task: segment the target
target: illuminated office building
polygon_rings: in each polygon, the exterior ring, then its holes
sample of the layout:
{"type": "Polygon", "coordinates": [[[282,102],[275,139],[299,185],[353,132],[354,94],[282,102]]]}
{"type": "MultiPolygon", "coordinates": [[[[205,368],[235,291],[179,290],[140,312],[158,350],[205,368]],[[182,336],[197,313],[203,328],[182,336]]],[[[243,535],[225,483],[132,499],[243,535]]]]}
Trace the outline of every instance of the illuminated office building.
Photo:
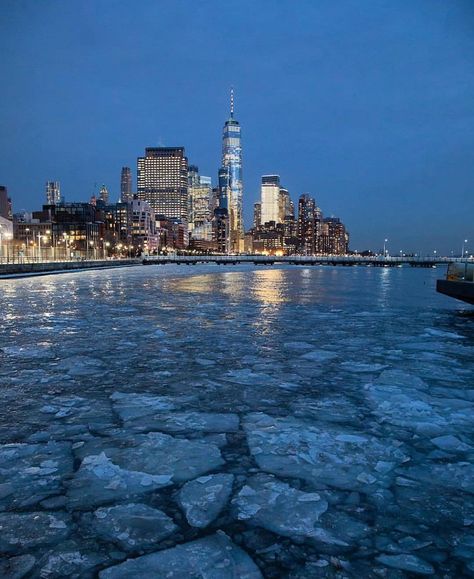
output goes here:
{"type": "Polygon", "coordinates": [[[144,157],[139,157],[137,163],[137,193],[138,199],[148,202],[157,216],[162,216],[168,219],[179,220],[187,227],[188,219],[188,161],[183,147],[155,147],[146,149],[144,157]]]}
{"type": "Polygon", "coordinates": [[[280,215],[280,177],[277,175],[263,175],[261,182],[261,224],[272,222],[277,223],[281,222],[280,215]]]}
{"type": "Polygon", "coordinates": [[[46,192],[45,190],[46,198],[46,205],[55,205],[61,203],[60,183],[57,181],[48,181],[46,184],[46,192]]]}
{"type": "Polygon", "coordinates": [[[222,154],[222,164],[219,173],[219,208],[222,214],[227,210],[228,220],[226,239],[227,251],[234,252],[243,251],[244,226],[243,221],[243,196],[242,163],[241,129],[239,123],[234,117],[234,104],[233,91],[231,91],[230,116],[224,125],[223,131],[222,154]]]}

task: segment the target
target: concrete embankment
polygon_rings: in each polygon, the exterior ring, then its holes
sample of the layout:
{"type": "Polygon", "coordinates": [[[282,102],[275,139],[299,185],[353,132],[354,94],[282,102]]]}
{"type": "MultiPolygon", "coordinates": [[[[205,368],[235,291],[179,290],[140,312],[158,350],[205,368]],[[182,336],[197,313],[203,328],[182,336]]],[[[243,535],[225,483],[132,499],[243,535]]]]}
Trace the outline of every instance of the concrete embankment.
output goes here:
{"type": "Polygon", "coordinates": [[[126,260],[80,261],[56,262],[20,263],[0,264],[0,280],[3,279],[24,277],[55,274],[78,271],[113,268],[118,267],[141,265],[142,259],[128,259],[126,260]]]}

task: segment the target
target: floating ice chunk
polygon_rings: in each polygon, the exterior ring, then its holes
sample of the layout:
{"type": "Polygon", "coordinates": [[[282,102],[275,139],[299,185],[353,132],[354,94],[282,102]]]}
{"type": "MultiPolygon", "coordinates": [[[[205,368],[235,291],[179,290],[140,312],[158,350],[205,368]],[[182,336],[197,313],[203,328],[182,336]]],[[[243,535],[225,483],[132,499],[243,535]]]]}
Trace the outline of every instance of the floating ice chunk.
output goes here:
{"type": "Polygon", "coordinates": [[[68,492],[69,505],[74,508],[86,508],[115,500],[118,500],[145,493],[171,484],[172,474],[153,475],[123,468],[112,462],[104,453],[99,455],[86,457],[82,462],[80,467],[70,484],[68,492]]]}
{"type": "Polygon", "coordinates": [[[67,371],[70,376],[75,377],[90,376],[102,373],[104,368],[104,364],[100,359],[89,356],[81,355],[77,355],[66,358],[61,361],[61,368],[67,371]]]}
{"type": "Polygon", "coordinates": [[[217,363],[213,360],[212,360],[205,358],[196,358],[196,363],[202,366],[207,367],[215,365],[217,363]]]}
{"type": "Polygon", "coordinates": [[[113,402],[113,406],[115,411],[123,421],[131,420],[145,416],[153,415],[157,412],[172,410],[176,409],[180,401],[168,396],[157,396],[149,394],[114,392],[110,397],[113,402]]]}
{"type": "Polygon", "coordinates": [[[146,435],[125,435],[112,440],[108,439],[86,443],[80,450],[85,457],[70,486],[68,493],[70,504],[79,508],[86,508],[119,499],[128,498],[177,482],[188,481],[222,465],[223,461],[219,450],[216,445],[203,441],[176,439],[168,435],[154,432],[146,435]],[[89,450],[98,451],[101,446],[103,452],[98,455],[87,456],[89,450]]]}
{"type": "Polygon", "coordinates": [[[348,547],[354,541],[366,536],[369,531],[366,525],[355,520],[343,513],[329,513],[328,508],[328,502],[318,493],[308,493],[297,490],[270,475],[259,474],[251,478],[232,502],[236,510],[237,518],[256,526],[264,528],[272,532],[295,539],[307,538],[322,543],[344,547],[348,547]]]}
{"type": "Polygon", "coordinates": [[[263,373],[258,373],[246,368],[241,369],[230,370],[221,379],[232,382],[244,385],[253,385],[251,386],[266,384],[275,382],[275,379],[271,376],[267,374],[263,373]]]}
{"type": "Polygon", "coordinates": [[[91,577],[96,575],[93,572],[109,560],[109,557],[95,551],[94,548],[87,545],[80,544],[72,540],[68,540],[55,546],[44,554],[38,562],[37,566],[38,572],[33,576],[42,578],[61,579],[67,577],[91,577]]]}
{"type": "Polygon", "coordinates": [[[157,396],[145,394],[125,393],[114,392],[111,397],[115,411],[125,423],[127,428],[132,428],[136,432],[156,430],[173,433],[196,432],[233,432],[239,430],[239,419],[236,414],[228,413],[184,412],[169,412],[175,410],[184,403],[190,401],[193,397],[181,397],[157,396]]]}
{"type": "Polygon", "coordinates": [[[380,364],[376,363],[371,364],[367,363],[355,362],[344,362],[339,365],[342,369],[356,373],[367,373],[378,372],[387,368],[387,365],[380,364]]]}
{"type": "Polygon", "coordinates": [[[295,416],[309,418],[313,420],[326,422],[346,424],[350,422],[359,422],[361,419],[361,410],[349,398],[339,395],[331,397],[323,397],[316,400],[309,398],[300,399],[292,403],[291,406],[294,412],[295,416]]]}
{"type": "Polygon", "coordinates": [[[90,400],[86,398],[74,395],[51,396],[43,396],[43,399],[47,402],[39,411],[45,414],[50,414],[55,419],[60,419],[61,423],[69,425],[76,424],[93,429],[98,426],[103,428],[106,424],[111,424],[112,416],[110,405],[107,400],[90,400]]]}
{"type": "Polygon", "coordinates": [[[52,544],[64,539],[70,534],[72,522],[70,515],[64,513],[56,512],[51,514],[43,512],[35,512],[31,513],[4,513],[0,514],[0,553],[17,553],[37,547],[41,547],[52,544]]]}
{"type": "Polygon", "coordinates": [[[273,417],[260,413],[247,415],[244,424],[250,449],[261,469],[277,475],[302,478],[316,488],[327,485],[342,489],[372,492],[374,483],[387,488],[391,483],[394,474],[377,471],[376,466],[381,461],[399,465],[408,459],[395,441],[382,441],[372,436],[349,431],[342,431],[330,424],[320,428],[301,420],[291,417],[283,418],[273,417]]]}
{"type": "Polygon", "coordinates": [[[33,568],[36,562],[36,558],[31,555],[21,555],[7,559],[0,560],[0,577],[7,579],[21,579],[27,575],[33,568]]]}
{"type": "Polygon", "coordinates": [[[73,461],[70,442],[50,442],[46,444],[8,444],[0,446],[0,511],[26,507],[34,505],[51,495],[55,495],[62,491],[63,479],[72,473],[73,461]]]}
{"type": "Polygon", "coordinates": [[[199,577],[211,579],[261,579],[262,576],[258,568],[249,556],[241,549],[231,542],[229,538],[222,531],[213,535],[172,548],[136,558],[130,559],[119,565],[105,569],[98,574],[101,579],[141,579],[145,577],[151,577],[173,579],[190,579],[199,577]]]}
{"type": "Polygon", "coordinates": [[[86,527],[90,527],[97,536],[106,541],[110,541],[117,544],[120,548],[126,551],[135,551],[152,547],[173,533],[177,528],[172,519],[161,511],[142,504],[129,503],[106,508],[99,508],[92,514],[83,515],[82,522],[86,527]]]}
{"type": "MultiPolygon", "coordinates": [[[[297,490],[269,475],[257,475],[248,481],[234,500],[233,504],[237,510],[237,516],[239,520],[249,521],[255,525],[260,526],[278,534],[291,537],[311,537],[324,538],[325,532],[320,528],[315,527],[320,517],[328,508],[328,503],[318,493],[305,493],[297,490]]],[[[337,540],[328,534],[326,542],[337,543],[337,540]]]]}
{"type": "Polygon", "coordinates": [[[427,393],[425,383],[417,377],[398,372],[386,371],[372,383],[366,386],[367,396],[374,408],[374,413],[380,417],[383,421],[407,430],[411,430],[428,437],[435,437],[458,430],[474,430],[471,418],[474,408],[474,404],[462,400],[445,397],[441,398],[432,396],[427,393]]]}
{"type": "Polygon", "coordinates": [[[227,502],[232,491],[234,476],[231,474],[217,474],[198,478],[185,484],[180,491],[178,496],[179,504],[184,511],[189,524],[194,527],[203,528],[209,525],[219,514],[227,502]]]}
{"type": "Polygon", "coordinates": [[[310,361],[320,363],[326,362],[337,358],[337,354],[334,352],[323,350],[314,350],[304,354],[300,356],[301,359],[310,361]]]}
{"type": "Polygon", "coordinates": [[[2,347],[3,353],[9,356],[19,358],[40,360],[43,359],[50,359],[56,357],[49,343],[44,343],[42,344],[37,344],[34,346],[29,345],[23,346],[6,346],[2,347]]]}
{"type": "Polygon", "coordinates": [[[376,384],[382,384],[397,387],[402,387],[408,389],[414,389],[427,390],[428,386],[422,379],[415,375],[400,370],[392,369],[384,370],[374,382],[376,384]]]}
{"type": "Polygon", "coordinates": [[[152,417],[148,417],[133,421],[127,421],[125,425],[129,428],[133,428],[135,432],[155,430],[171,433],[201,432],[205,433],[214,432],[236,432],[239,428],[239,418],[237,414],[227,413],[187,412],[167,412],[165,413],[157,413],[152,417]]]}
{"type": "Polygon", "coordinates": [[[438,330],[434,328],[426,328],[423,335],[426,336],[426,335],[436,337],[448,339],[465,339],[465,336],[463,336],[457,333],[453,332],[438,330]]]}
{"type": "Polygon", "coordinates": [[[381,555],[376,558],[377,561],[389,567],[417,574],[426,575],[431,575],[435,572],[433,567],[428,563],[422,559],[414,555],[406,554],[401,554],[397,555],[381,555]]]}
{"type": "Polygon", "coordinates": [[[159,338],[161,338],[166,336],[166,332],[164,330],[160,329],[157,329],[153,332],[152,337],[159,338]]]}
{"type": "Polygon", "coordinates": [[[464,443],[455,436],[453,435],[444,435],[446,436],[441,436],[431,439],[431,441],[434,445],[443,450],[450,452],[466,452],[474,450],[472,446],[464,443]]]}
{"type": "Polygon", "coordinates": [[[474,464],[466,462],[457,462],[459,463],[437,464],[426,464],[409,467],[404,470],[404,476],[414,480],[435,486],[462,491],[474,494],[474,464]]]}
{"type": "Polygon", "coordinates": [[[306,342],[296,341],[292,341],[284,343],[284,347],[288,349],[300,351],[309,350],[313,348],[314,347],[310,344],[306,342]]]}

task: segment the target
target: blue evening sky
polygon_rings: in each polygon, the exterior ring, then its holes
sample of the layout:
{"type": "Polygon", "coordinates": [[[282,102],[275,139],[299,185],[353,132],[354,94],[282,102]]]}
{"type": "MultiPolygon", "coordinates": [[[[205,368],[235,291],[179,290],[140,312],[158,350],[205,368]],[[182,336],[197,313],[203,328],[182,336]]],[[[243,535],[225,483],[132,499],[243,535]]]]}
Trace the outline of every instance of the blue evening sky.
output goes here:
{"type": "Polygon", "coordinates": [[[220,160],[221,130],[228,113],[228,88],[235,86],[237,118],[242,124],[244,155],[244,197],[246,226],[250,227],[253,203],[258,199],[260,175],[277,172],[295,200],[303,191],[314,195],[326,216],[339,215],[350,231],[352,249],[380,249],[386,236],[391,253],[402,251],[460,252],[464,237],[474,247],[474,0],[247,0],[229,2],[214,0],[2,0],[0,7],[0,183],[7,186],[14,201],[14,210],[41,208],[45,180],[59,180],[67,200],[88,200],[96,183],[108,185],[113,200],[118,196],[121,165],[132,166],[135,187],[136,159],[147,146],[185,146],[190,161],[215,182],[220,160]]]}

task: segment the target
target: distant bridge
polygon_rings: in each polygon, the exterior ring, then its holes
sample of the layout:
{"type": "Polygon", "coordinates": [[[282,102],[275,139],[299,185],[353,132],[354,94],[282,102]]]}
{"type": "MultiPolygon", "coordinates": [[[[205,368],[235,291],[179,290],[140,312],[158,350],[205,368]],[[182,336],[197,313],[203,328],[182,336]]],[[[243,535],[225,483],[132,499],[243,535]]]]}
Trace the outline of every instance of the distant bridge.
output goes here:
{"type": "Polygon", "coordinates": [[[193,265],[204,263],[214,263],[220,265],[233,265],[245,263],[261,265],[286,264],[312,266],[316,265],[349,266],[398,267],[405,265],[413,267],[422,267],[427,268],[456,262],[463,263],[467,262],[474,263],[474,258],[466,258],[431,256],[422,257],[400,256],[313,256],[284,256],[242,255],[173,255],[144,256],[143,264],[165,264],[170,263],[174,264],[193,265]]]}

